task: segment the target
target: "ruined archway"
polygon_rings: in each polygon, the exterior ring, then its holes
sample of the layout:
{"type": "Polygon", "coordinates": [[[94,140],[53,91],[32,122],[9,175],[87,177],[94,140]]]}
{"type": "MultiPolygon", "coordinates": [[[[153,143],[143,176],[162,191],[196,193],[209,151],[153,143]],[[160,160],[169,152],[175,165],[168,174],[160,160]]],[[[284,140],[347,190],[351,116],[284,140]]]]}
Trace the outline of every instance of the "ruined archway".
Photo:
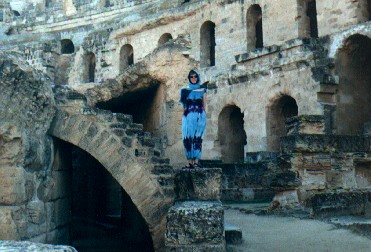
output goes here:
{"type": "Polygon", "coordinates": [[[58,195],[55,204],[66,213],[61,213],[61,216],[56,216],[56,220],[57,229],[69,226],[70,234],[67,234],[70,240],[70,244],[75,247],[78,251],[90,251],[94,250],[120,252],[124,246],[126,251],[130,252],[140,251],[153,252],[153,243],[146,223],[129,196],[106,169],[93,157],[79,148],[61,140],[54,139],[54,145],[55,153],[53,167],[54,188],[57,188],[58,195]]]}
{"type": "MultiPolygon", "coordinates": [[[[88,153],[104,167],[120,185],[130,198],[147,225],[153,241],[154,248],[158,249],[163,246],[164,240],[163,236],[164,232],[167,209],[172,205],[172,198],[166,195],[159,183],[151,172],[153,165],[150,160],[152,156],[136,158],[136,150],[143,148],[137,138],[122,138],[122,135],[117,130],[117,123],[109,123],[111,120],[103,121],[96,116],[86,115],[78,113],[63,111],[59,110],[54,119],[53,124],[49,132],[53,136],[75,146],[88,153]],[[143,158],[148,159],[148,161],[143,161],[143,158]]],[[[121,117],[121,124],[125,122],[129,118],[121,117]]]]}
{"type": "Polygon", "coordinates": [[[244,125],[243,114],[240,109],[240,108],[234,105],[229,105],[223,109],[219,115],[218,120],[218,138],[220,143],[221,149],[221,158],[223,162],[229,163],[236,162],[240,162],[244,160],[244,145],[246,145],[246,134],[244,130],[244,125]]]}
{"type": "Polygon", "coordinates": [[[172,35],[170,33],[166,33],[164,34],[160,37],[158,42],[158,46],[160,46],[164,44],[173,39],[172,35]]]}
{"type": "Polygon", "coordinates": [[[262,10],[260,6],[261,5],[255,4],[248,9],[247,14],[246,20],[247,30],[247,50],[251,50],[264,47],[263,46],[263,37],[262,16],[262,10]]]}
{"type": "Polygon", "coordinates": [[[286,95],[282,95],[271,103],[272,104],[268,107],[267,120],[267,137],[268,151],[279,151],[280,147],[280,138],[286,135],[286,131],[285,122],[288,118],[298,115],[298,107],[295,99],[290,96],[286,95]]]}
{"type": "Polygon", "coordinates": [[[73,42],[69,39],[65,39],[61,40],[61,54],[71,54],[75,52],[75,48],[73,42]]]}
{"type": "Polygon", "coordinates": [[[123,73],[126,68],[134,64],[134,51],[133,47],[129,44],[125,44],[127,45],[122,46],[120,50],[120,73],[123,73]]]}
{"type": "Polygon", "coordinates": [[[64,85],[68,84],[68,70],[71,65],[72,60],[73,61],[75,49],[73,42],[69,39],[62,39],[60,42],[61,49],[61,53],[56,61],[55,76],[54,81],[56,85],[64,85]]]}
{"type": "Polygon", "coordinates": [[[365,123],[370,122],[371,114],[371,77],[370,73],[371,59],[371,39],[365,35],[355,34],[346,39],[342,47],[338,51],[335,60],[335,66],[336,72],[339,77],[339,85],[336,97],[335,127],[337,134],[347,134],[354,135],[363,133],[365,123]]]}
{"type": "Polygon", "coordinates": [[[200,32],[200,63],[201,67],[215,66],[215,25],[214,23],[210,21],[205,21],[201,27],[200,32]]]}

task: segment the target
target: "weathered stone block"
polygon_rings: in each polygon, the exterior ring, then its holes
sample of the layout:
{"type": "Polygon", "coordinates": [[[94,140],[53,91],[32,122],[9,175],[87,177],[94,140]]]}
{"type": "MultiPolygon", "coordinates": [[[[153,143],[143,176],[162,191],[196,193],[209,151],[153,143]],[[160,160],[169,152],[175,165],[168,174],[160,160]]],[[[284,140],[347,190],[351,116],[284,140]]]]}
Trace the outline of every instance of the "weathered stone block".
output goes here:
{"type": "MultiPolygon", "coordinates": [[[[72,247],[68,246],[55,245],[51,245],[40,243],[35,243],[27,241],[9,241],[3,240],[5,241],[0,241],[0,251],[22,251],[29,252],[33,251],[44,252],[48,252],[52,251],[57,252],[77,252],[77,250],[72,247]]],[[[39,240],[43,238],[38,238],[39,240]]]]}
{"type": "Polygon", "coordinates": [[[166,246],[166,252],[225,252],[226,250],[225,244],[214,245],[212,244],[201,244],[203,245],[197,244],[199,245],[170,245],[166,246]]]}
{"type": "Polygon", "coordinates": [[[279,192],[276,194],[273,200],[279,202],[279,205],[285,207],[293,207],[298,205],[299,203],[298,191],[296,190],[286,190],[288,191],[279,192]]]}
{"type": "Polygon", "coordinates": [[[240,228],[236,226],[226,224],[225,227],[225,239],[227,244],[238,244],[242,243],[242,232],[241,228],[240,228]]]}
{"type": "Polygon", "coordinates": [[[309,134],[325,134],[325,120],[323,116],[319,115],[302,115],[298,116],[295,116],[287,119],[286,122],[287,135],[309,134]]]}
{"type": "Polygon", "coordinates": [[[315,195],[310,200],[314,215],[326,217],[327,216],[352,215],[364,215],[366,211],[366,207],[368,203],[368,199],[371,192],[369,191],[353,191],[351,192],[345,191],[341,192],[320,193],[315,195]]]}
{"type": "Polygon", "coordinates": [[[302,188],[308,190],[326,189],[326,176],[325,172],[319,171],[304,171],[302,175],[302,188]]]}
{"type": "Polygon", "coordinates": [[[18,204],[26,200],[25,181],[26,177],[25,172],[23,168],[13,167],[5,167],[0,169],[0,204],[4,204],[9,205],[14,204],[18,204]]]}
{"type": "Polygon", "coordinates": [[[303,169],[315,171],[328,170],[332,169],[331,168],[331,159],[330,154],[324,153],[307,153],[303,154],[295,154],[291,160],[291,165],[294,170],[301,170],[303,169]]]}
{"type": "Polygon", "coordinates": [[[24,207],[1,206],[0,211],[0,240],[18,240],[26,237],[27,222],[24,207]]]}
{"type": "Polygon", "coordinates": [[[188,201],[184,202],[178,202],[168,210],[166,232],[165,239],[166,245],[183,245],[206,244],[210,245],[215,244],[222,244],[224,241],[224,211],[220,201],[188,201]]]}
{"type": "Polygon", "coordinates": [[[176,198],[179,200],[219,200],[221,195],[221,168],[201,168],[199,169],[184,169],[177,171],[174,179],[175,183],[175,188],[176,198]]]}

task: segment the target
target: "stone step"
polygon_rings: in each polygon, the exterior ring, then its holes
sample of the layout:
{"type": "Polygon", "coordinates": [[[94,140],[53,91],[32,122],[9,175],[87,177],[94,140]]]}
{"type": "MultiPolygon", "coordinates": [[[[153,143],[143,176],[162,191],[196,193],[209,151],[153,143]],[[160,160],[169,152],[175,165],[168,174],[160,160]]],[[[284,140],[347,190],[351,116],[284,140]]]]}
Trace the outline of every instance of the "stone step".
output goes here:
{"type": "Polygon", "coordinates": [[[157,176],[157,180],[161,186],[174,186],[174,176],[170,174],[162,174],[157,176]]]}
{"type": "Polygon", "coordinates": [[[174,186],[163,186],[160,188],[162,188],[164,195],[168,197],[173,198],[175,197],[174,186]]]}
{"type": "Polygon", "coordinates": [[[173,174],[174,172],[173,168],[172,166],[167,164],[162,164],[164,165],[155,165],[154,168],[153,173],[157,175],[162,174],[173,174]]]}
{"type": "Polygon", "coordinates": [[[110,128],[113,129],[127,129],[127,127],[128,125],[124,123],[112,123],[111,125],[110,123],[110,128]]]}
{"type": "Polygon", "coordinates": [[[115,113],[114,116],[115,117],[117,122],[121,123],[130,124],[133,122],[133,117],[132,115],[117,113],[115,113]]]}
{"type": "Polygon", "coordinates": [[[225,224],[225,239],[227,244],[241,244],[242,242],[242,232],[241,228],[229,224],[225,224]]]}
{"type": "Polygon", "coordinates": [[[155,164],[160,164],[158,165],[166,164],[170,164],[170,160],[169,158],[165,158],[153,156],[152,158],[152,162],[155,164]]]}
{"type": "Polygon", "coordinates": [[[330,218],[329,222],[339,227],[341,227],[349,229],[362,235],[365,235],[371,238],[371,220],[369,217],[351,216],[342,216],[344,217],[330,218]]]}

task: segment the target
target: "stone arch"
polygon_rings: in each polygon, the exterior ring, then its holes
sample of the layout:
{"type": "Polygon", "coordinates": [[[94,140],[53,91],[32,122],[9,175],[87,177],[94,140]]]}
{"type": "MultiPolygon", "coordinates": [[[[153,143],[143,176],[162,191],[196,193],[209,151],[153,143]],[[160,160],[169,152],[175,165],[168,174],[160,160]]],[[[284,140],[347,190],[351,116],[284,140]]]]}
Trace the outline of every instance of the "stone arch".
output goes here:
{"type": "Polygon", "coordinates": [[[132,45],[128,44],[126,44],[120,48],[120,73],[121,73],[129,66],[133,65],[134,63],[134,51],[132,45]]]}
{"type": "Polygon", "coordinates": [[[267,139],[268,151],[279,151],[280,147],[279,142],[281,137],[285,136],[286,132],[285,121],[289,118],[298,115],[298,108],[297,103],[295,99],[288,95],[281,95],[274,100],[268,108],[267,119],[267,139]]]}
{"type": "Polygon", "coordinates": [[[263,48],[263,37],[262,16],[262,10],[259,4],[253,4],[247,11],[246,21],[247,29],[247,50],[251,50],[259,48],[263,48]]]}
{"type": "Polygon", "coordinates": [[[317,13],[316,0],[299,0],[297,1],[298,11],[298,26],[299,32],[298,30],[299,37],[309,37],[318,38],[318,30],[317,13]]]}
{"type": "Polygon", "coordinates": [[[95,82],[96,61],[96,57],[94,53],[92,52],[88,52],[84,55],[83,60],[83,67],[82,82],[95,82]]]}
{"type": "Polygon", "coordinates": [[[215,66],[215,25],[212,21],[207,21],[202,24],[200,31],[200,63],[201,67],[204,67],[215,66]]]}
{"type": "Polygon", "coordinates": [[[165,33],[162,35],[161,36],[158,41],[158,46],[160,46],[164,44],[173,39],[172,35],[169,33],[165,33]]]}
{"type": "Polygon", "coordinates": [[[116,180],[129,196],[136,207],[147,224],[156,250],[164,246],[164,231],[166,219],[166,213],[172,202],[164,195],[159,183],[154,179],[152,179],[151,173],[146,165],[140,162],[136,162],[134,148],[135,150],[135,143],[132,148],[125,146],[120,138],[110,133],[110,127],[105,124],[100,123],[99,118],[89,115],[76,114],[58,110],[49,131],[50,135],[73,145],[88,153],[98,161],[112,176],[116,180]],[[122,161],[125,156],[125,162],[122,161]]]}
{"type": "Polygon", "coordinates": [[[335,59],[335,71],[339,78],[339,84],[336,96],[335,129],[337,134],[349,134],[353,135],[358,134],[363,134],[365,123],[371,123],[371,109],[371,77],[369,73],[369,69],[371,65],[371,39],[364,35],[358,34],[354,34],[344,40],[342,47],[338,49],[335,59]]]}
{"type": "Polygon", "coordinates": [[[234,105],[227,105],[220,113],[218,119],[218,137],[221,149],[221,158],[223,162],[231,163],[232,162],[239,162],[244,160],[244,145],[246,145],[246,133],[244,130],[244,116],[240,108],[234,105]]]}
{"type": "Polygon", "coordinates": [[[65,39],[61,40],[61,54],[73,54],[75,52],[75,48],[73,42],[69,39],[65,39]]]}

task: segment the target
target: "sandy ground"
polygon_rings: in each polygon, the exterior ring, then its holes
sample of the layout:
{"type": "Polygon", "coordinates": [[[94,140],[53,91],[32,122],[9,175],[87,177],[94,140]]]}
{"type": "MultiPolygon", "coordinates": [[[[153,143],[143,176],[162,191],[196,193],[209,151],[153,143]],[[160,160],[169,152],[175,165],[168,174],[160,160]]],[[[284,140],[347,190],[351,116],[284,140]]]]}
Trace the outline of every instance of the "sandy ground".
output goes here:
{"type": "Polygon", "coordinates": [[[367,252],[371,251],[371,240],[365,237],[353,233],[349,230],[335,227],[334,225],[325,223],[317,220],[310,220],[291,217],[267,216],[258,216],[254,214],[245,214],[233,209],[225,210],[225,222],[232,225],[237,226],[242,229],[243,235],[243,243],[238,245],[228,245],[227,251],[234,252],[263,252],[267,251],[302,252],[326,252],[367,252]]]}

